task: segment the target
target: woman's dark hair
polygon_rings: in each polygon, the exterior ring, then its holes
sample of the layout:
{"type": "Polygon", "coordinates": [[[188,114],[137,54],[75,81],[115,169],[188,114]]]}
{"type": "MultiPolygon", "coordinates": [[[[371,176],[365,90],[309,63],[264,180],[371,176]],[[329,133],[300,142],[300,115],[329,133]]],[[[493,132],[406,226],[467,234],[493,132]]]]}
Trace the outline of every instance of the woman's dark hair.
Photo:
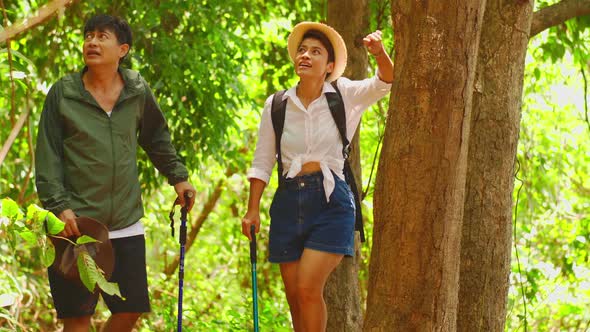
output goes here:
{"type": "Polygon", "coordinates": [[[334,62],[335,60],[334,48],[333,48],[332,44],[328,38],[325,34],[318,30],[311,29],[307,31],[306,31],[301,40],[302,43],[305,39],[309,38],[317,40],[325,47],[328,52],[328,62],[334,62]]]}
{"type": "MultiPolygon", "coordinates": [[[[130,49],[132,45],[132,34],[131,29],[128,23],[124,20],[118,17],[109,15],[102,14],[98,14],[90,18],[86,23],[84,29],[84,36],[91,31],[103,31],[110,30],[114,32],[117,38],[118,44],[128,44],[130,49]]],[[[127,55],[126,55],[120,59],[119,62],[120,63],[124,60],[127,55]]]]}

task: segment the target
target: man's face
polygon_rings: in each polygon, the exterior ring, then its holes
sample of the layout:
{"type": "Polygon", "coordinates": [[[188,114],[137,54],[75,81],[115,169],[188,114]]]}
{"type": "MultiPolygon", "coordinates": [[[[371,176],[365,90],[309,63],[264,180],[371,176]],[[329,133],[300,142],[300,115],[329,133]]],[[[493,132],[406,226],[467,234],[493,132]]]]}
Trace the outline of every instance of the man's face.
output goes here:
{"type": "Polygon", "coordinates": [[[125,56],[129,49],[129,44],[119,44],[116,34],[111,30],[107,29],[101,31],[99,30],[89,31],[85,34],[84,38],[83,53],[84,61],[87,66],[103,65],[107,64],[118,65],[119,59],[125,56]]]}

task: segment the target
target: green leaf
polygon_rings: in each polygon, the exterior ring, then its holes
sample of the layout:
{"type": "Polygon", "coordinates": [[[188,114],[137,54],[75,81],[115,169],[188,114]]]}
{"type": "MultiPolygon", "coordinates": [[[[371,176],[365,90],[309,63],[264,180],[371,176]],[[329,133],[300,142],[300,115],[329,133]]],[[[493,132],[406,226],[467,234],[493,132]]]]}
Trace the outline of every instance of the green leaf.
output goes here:
{"type": "Polygon", "coordinates": [[[13,220],[23,218],[23,215],[19,208],[17,203],[11,199],[9,198],[6,198],[2,199],[2,208],[1,215],[13,220]]]}
{"type": "Polygon", "coordinates": [[[48,212],[46,216],[47,224],[47,230],[49,234],[53,235],[58,234],[63,231],[64,227],[65,227],[65,223],[55,216],[52,212],[48,212]]]}
{"type": "Polygon", "coordinates": [[[539,80],[541,76],[541,72],[539,68],[537,67],[538,68],[534,68],[533,72],[535,77],[537,81],[539,80]]]}
{"type": "Polygon", "coordinates": [[[97,268],[95,262],[85,249],[84,249],[79,252],[77,260],[77,265],[81,280],[84,285],[90,292],[94,292],[98,277],[100,273],[97,268]]]}
{"type": "Polygon", "coordinates": [[[117,283],[112,282],[108,282],[105,277],[101,274],[99,279],[97,280],[98,286],[101,290],[110,295],[115,295],[122,299],[122,301],[126,299],[121,295],[119,287],[117,283]]]}
{"type": "Polygon", "coordinates": [[[28,205],[26,217],[27,220],[36,221],[36,219],[40,211],[42,211],[42,209],[36,205],[34,204],[28,205]]]}
{"type": "Polygon", "coordinates": [[[23,231],[18,233],[27,243],[27,244],[32,246],[36,244],[37,243],[37,239],[36,235],[32,232],[28,230],[23,231]]]}
{"type": "Polygon", "coordinates": [[[81,245],[89,243],[92,243],[101,242],[91,237],[86,235],[83,235],[76,239],[76,244],[81,245]]]}
{"type": "Polygon", "coordinates": [[[52,241],[48,241],[48,245],[45,248],[45,250],[42,250],[40,259],[44,267],[48,267],[52,265],[55,259],[56,251],[55,253],[55,248],[51,242],[52,241]]]}

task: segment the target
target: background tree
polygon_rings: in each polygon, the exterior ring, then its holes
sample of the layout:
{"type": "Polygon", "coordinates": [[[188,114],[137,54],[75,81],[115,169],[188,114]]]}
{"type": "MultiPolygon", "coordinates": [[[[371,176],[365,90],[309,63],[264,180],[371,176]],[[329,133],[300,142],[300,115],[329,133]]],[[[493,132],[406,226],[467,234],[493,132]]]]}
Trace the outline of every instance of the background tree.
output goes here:
{"type": "MultiPolygon", "coordinates": [[[[450,273],[454,276],[455,256],[453,251],[441,264],[435,256],[423,252],[445,250],[446,245],[458,246],[461,241],[460,304],[456,327],[462,331],[504,329],[506,313],[506,298],[497,294],[506,294],[509,285],[513,175],[515,155],[519,129],[524,61],[532,16],[532,4],[528,2],[487,1],[477,62],[478,74],[474,86],[466,85],[467,91],[473,91],[473,112],[470,118],[466,115],[463,125],[470,124],[470,130],[463,127],[463,134],[468,131],[472,138],[460,140],[461,147],[469,142],[469,152],[462,236],[462,240],[448,236],[453,245],[443,242],[417,246],[415,238],[417,233],[428,239],[446,234],[454,235],[452,228],[462,224],[460,219],[445,223],[448,208],[440,207],[434,191],[428,190],[421,191],[416,183],[422,179],[421,171],[405,174],[419,178],[414,181],[398,178],[391,182],[392,171],[418,160],[429,165],[439,160],[436,154],[429,158],[423,158],[423,150],[420,146],[424,139],[409,140],[416,145],[409,149],[405,145],[407,132],[395,136],[398,140],[385,141],[384,145],[403,142],[401,147],[392,148],[393,154],[388,157],[383,152],[380,166],[388,159],[397,166],[381,166],[380,172],[391,172],[378,176],[377,188],[383,188],[376,196],[375,205],[398,206],[411,216],[389,211],[375,213],[376,230],[375,245],[380,241],[393,240],[394,245],[385,246],[386,255],[373,250],[370,285],[377,283],[373,289],[369,288],[368,311],[377,310],[379,316],[403,317],[417,326],[429,328],[421,323],[426,315],[426,321],[434,321],[430,328],[453,329],[454,311],[452,306],[443,306],[445,299],[426,300],[421,302],[424,286],[429,293],[445,287],[446,278],[439,273],[450,273]],[[427,279],[428,283],[408,283],[404,277],[398,277],[389,288],[378,282],[390,273],[386,266],[396,266],[396,273],[401,275],[434,274],[439,278],[427,279]],[[415,200],[428,201],[426,206],[418,205],[426,211],[438,210],[435,215],[415,216],[416,203],[409,208],[403,197],[418,190],[415,200]],[[388,295],[401,302],[382,311],[388,295]],[[378,289],[381,295],[373,298],[370,293],[378,289]],[[447,321],[443,323],[438,319],[440,315],[447,316],[447,321]],[[381,197],[392,194],[394,198],[381,197]]],[[[563,1],[550,8],[535,13],[535,32],[576,16],[587,14],[590,6],[587,1],[563,1]]],[[[440,108],[432,110],[422,105],[420,96],[425,94],[433,98],[446,86],[437,84],[409,93],[417,105],[412,110],[428,120],[418,128],[436,134],[439,125],[429,117],[441,117],[440,108]]],[[[409,112],[398,106],[412,107],[409,103],[396,103],[397,91],[394,85],[392,100],[393,123],[389,122],[387,131],[398,133],[401,128],[417,120],[396,114],[409,112]]],[[[392,1],[397,6],[393,11],[396,38],[404,39],[406,15],[414,16],[416,12],[402,1],[392,1]]],[[[395,71],[411,77],[418,72],[432,70],[436,78],[446,67],[428,58],[406,71],[395,71]]],[[[420,41],[414,43],[407,41],[398,52],[410,53],[420,49],[420,41]]],[[[452,196],[452,190],[446,197],[447,205],[464,204],[452,196]]],[[[438,17],[430,21],[437,33],[443,25],[438,17]]],[[[464,57],[457,57],[451,68],[466,63],[464,57]]],[[[405,61],[401,54],[397,53],[396,66],[405,61]]],[[[432,167],[427,174],[442,174],[436,167],[432,167]]],[[[579,58],[584,58],[580,51],[572,47],[579,58]]],[[[404,77],[395,76],[398,81],[403,85],[404,77]]],[[[525,306],[523,326],[527,327],[525,306]]],[[[442,166],[453,163],[445,158],[442,166]]],[[[380,325],[375,323],[364,327],[373,328],[380,325]]],[[[451,104],[455,99],[451,97],[446,101],[451,104]]],[[[439,139],[434,135],[426,139],[439,139]]],[[[447,35],[434,33],[438,37],[447,35]]]]}
{"type": "Polygon", "coordinates": [[[469,143],[469,151],[465,202],[461,245],[460,302],[457,318],[458,331],[484,330],[489,331],[503,331],[505,323],[507,296],[509,284],[512,224],[512,194],[514,182],[515,160],[519,129],[525,56],[529,36],[523,32],[529,29],[532,17],[532,2],[507,2],[487,1],[478,57],[478,71],[473,96],[473,114],[471,120],[471,137],[469,143]]]}
{"type": "Polygon", "coordinates": [[[514,183],[516,149],[519,134],[525,58],[529,39],[543,29],[560,24],[573,17],[590,13],[590,1],[563,1],[537,11],[533,16],[533,4],[528,2],[503,2],[487,1],[478,60],[478,73],[473,97],[474,101],[468,162],[468,168],[461,254],[460,307],[457,318],[459,331],[479,330],[498,331],[504,330],[506,313],[506,298],[508,294],[512,237],[512,194],[514,183]]]}
{"type": "MultiPolygon", "coordinates": [[[[362,325],[361,296],[359,277],[360,261],[361,263],[360,238],[358,232],[355,232],[355,257],[344,257],[342,262],[331,275],[326,285],[325,296],[328,309],[328,318],[327,331],[359,331],[362,325]]],[[[335,28],[342,36],[347,46],[348,58],[346,69],[343,76],[353,80],[360,80],[367,77],[368,67],[368,58],[367,51],[362,42],[362,38],[369,32],[369,12],[368,0],[329,0],[328,5],[328,16],[327,24],[335,28]]],[[[359,145],[359,129],[351,142],[352,146],[350,161],[357,185],[358,192],[363,193],[359,145]]]]}
{"type": "Polygon", "coordinates": [[[363,329],[368,331],[411,330],[455,330],[459,268],[459,248],[469,128],[468,123],[471,112],[471,98],[484,1],[470,1],[454,4],[435,2],[393,1],[392,8],[395,36],[395,68],[390,107],[377,178],[375,198],[375,219],[370,267],[366,318],[363,329]]]}

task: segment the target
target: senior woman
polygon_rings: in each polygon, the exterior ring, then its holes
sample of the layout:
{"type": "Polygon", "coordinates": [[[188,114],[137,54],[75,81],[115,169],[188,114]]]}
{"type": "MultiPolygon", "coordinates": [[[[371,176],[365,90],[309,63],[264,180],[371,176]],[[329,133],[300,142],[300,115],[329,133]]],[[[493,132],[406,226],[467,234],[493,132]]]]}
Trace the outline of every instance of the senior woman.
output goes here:
{"type": "Polygon", "coordinates": [[[347,139],[351,140],[365,110],[390,92],[393,79],[393,63],[383,47],[380,30],[369,34],[363,40],[369,52],[375,57],[378,67],[378,74],[371,78],[354,82],[341,76],[346,66],[347,52],[343,38],[332,28],[322,23],[302,22],[294,27],[288,39],[288,50],[299,79],[298,84],[279,95],[285,109],[284,125],[281,136],[275,136],[271,112],[273,96],[266,99],[259,128],[257,144],[252,165],[248,172],[250,184],[250,193],[247,212],[242,220],[242,232],[250,239],[250,226],[254,224],[257,233],[260,227],[260,199],[264,189],[270,178],[279,150],[279,186],[274,196],[270,209],[269,261],[280,264],[280,269],[295,331],[325,331],[327,319],[326,306],[323,297],[323,289],[328,277],[345,255],[354,256],[354,240],[355,206],[351,190],[344,179],[343,170],[344,161],[343,143],[325,94],[338,92],[342,100],[346,117],[347,139]],[[280,137],[279,147],[275,141],[275,137],[280,137]]]}

